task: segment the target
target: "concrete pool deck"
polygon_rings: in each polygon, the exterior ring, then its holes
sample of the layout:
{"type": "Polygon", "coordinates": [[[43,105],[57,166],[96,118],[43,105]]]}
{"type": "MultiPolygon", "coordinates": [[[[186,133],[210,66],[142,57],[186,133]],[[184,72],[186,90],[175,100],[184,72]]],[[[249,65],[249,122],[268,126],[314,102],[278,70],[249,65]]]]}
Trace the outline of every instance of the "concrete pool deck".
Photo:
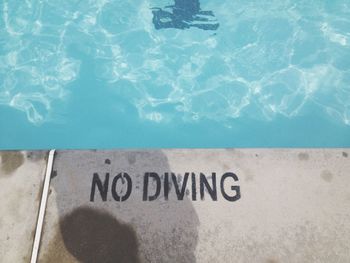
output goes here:
{"type": "Polygon", "coordinates": [[[37,221],[37,216],[41,195],[41,190],[47,163],[46,158],[47,152],[43,151],[28,152],[14,151],[1,151],[0,183],[1,187],[0,195],[1,199],[0,204],[0,262],[29,262],[31,257],[33,241],[35,233],[35,228],[37,221]]]}
{"type": "MultiPolygon", "coordinates": [[[[346,262],[350,261],[350,149],[163,149],[165,150],[56,151],[54,159],[50,185],[38,256],[38,262],[346,262]]],[[[46,151],[16,152],[2,151],[0,173],[1,192],[0,211],[0,257],[2,262],[30,262],[46,170],[48,155],[46,151]]]]}

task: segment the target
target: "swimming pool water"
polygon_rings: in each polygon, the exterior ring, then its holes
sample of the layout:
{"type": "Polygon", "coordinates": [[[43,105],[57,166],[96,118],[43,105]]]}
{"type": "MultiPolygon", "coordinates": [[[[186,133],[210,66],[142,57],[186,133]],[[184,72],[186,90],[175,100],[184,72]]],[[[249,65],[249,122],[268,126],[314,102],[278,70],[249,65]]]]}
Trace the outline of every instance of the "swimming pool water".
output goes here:
{"type": "Polygon", "coordinates": [[[248,1],[238,0],[211,1],[207,0],[131,0],[127,1],[115,0],[0,0],[0,149],[154,147],[350,147],[350,2],[346,0],[319,1],[301,0],[248,1]]]}

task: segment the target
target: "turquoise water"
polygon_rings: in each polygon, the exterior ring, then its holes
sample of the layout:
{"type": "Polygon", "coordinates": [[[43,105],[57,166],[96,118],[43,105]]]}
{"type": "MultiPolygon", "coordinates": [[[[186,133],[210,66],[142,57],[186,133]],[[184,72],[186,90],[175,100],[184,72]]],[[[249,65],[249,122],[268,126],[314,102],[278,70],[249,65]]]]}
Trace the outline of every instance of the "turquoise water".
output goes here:
{"type": "Polygon", "coordinates": [[[40,0],[0,0],[0,149],[154,147],[350,147],[350,4],[349,0],[316,1],[306,0],[244,1],[226,0],[218,1],[200,0],[177,1],[141,0],[124,1],[118,0],[40,0]]]}

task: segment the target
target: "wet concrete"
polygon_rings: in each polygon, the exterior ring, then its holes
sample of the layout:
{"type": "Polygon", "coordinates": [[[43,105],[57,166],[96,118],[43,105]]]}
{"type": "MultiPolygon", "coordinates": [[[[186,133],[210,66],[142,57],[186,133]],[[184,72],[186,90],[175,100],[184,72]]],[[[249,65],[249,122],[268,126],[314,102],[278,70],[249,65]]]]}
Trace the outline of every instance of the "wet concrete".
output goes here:
{"type": "MultiPolygon", "coordinates": [[[[350,262],[350,205],[350,164],[347,149],[200,149],[175,150],[58,151],[55,157],[39,255],[39,262],[209,262],[350,262]]],[[[0,182],[2,187],[0,205],[0,262],[29,262],[41,192],[42,181],[46,166],[46,152],[1,152],[0,182]]]]}
{"type": "Polygon", "coordinates": [[[18,151],[2,151],[4,152],[0,152],[1,162],[1,168],[2,172],[1,175],[3,176],[10,175],[15,171],[22,165],[24,161],[24,157],[22,152],[18,151]]]}
{"type": "Polygon", "coordinates": [[[46,162],[45,158],[46,152],[42,152],[0,151],[0,183],[1,187],[0,196],[0,262],[29,262],[31,254],[38,211],[41,192],[42,182],[45,172],[46,166],[46,162]],[[31,158],[32,154],[38,158],[31,158]]]}
{"type": "Polygon", "coordinates": [[[130,151],[61,151],[57,153],[54,166],[55,174],[52,180],[39,262],[55,262],[64,256],[66,262],[333,262],[346,262],[350,260],[350,208],[348,203],[350,180],[350,163],[344,155],[345,149],[312,150],[304,149],[279,149],[177,150],[130,151]],[[156,172],[160,179],[149,177],[149,188],[145,199],[145,173],[156,172]],[[239,178],[229,177],[224,180],[225,173],[234,173],[239,178]],[[130,195],[128,185],[130,180],[122,173],[127,173],[132,183],[130,195]],[[239,198],[228,199],[237,195],[238,186],[240,191],[239,198]],[[173,172],[174,176],[167,176],[165,172],[173,172]],[[126,200],[121,202],[123,196],[128,196],[126,200]]]}
{"type": "Polygon", "coordinates": [[[123,263],[132,262],[139,263],[138,254],[138,250],[137,237],[135,231],[131,226],[121,223],[114,217],[105,211],[94,209],[87,207],[79,207],[63,218],[60,222],[60,229],[66,249],[77,259],[81,262],[119,262],[123,263]]]}
{"type": "MultiPolygon", "coordinates": [[[[53,169],[57,175],[51,179],[51,188],[52,192],[49,197],[43,237],[40,251],[39,262],[51,262],[56,259],[52,255],[63,255],[73,262],[196,262],[195,253],[198,237],[197,229],[199,222],[191,201],[185,196],[181,202],[170,196],[167,201],[159,199],[149,202],[143,201],[143,174],[147,171],[161,173],[171,170],[166,155],[161,151],[103,151],[57,152],[53,169]],[[111,191],[116,177],[119,172],[126,172],[132,177],[133,191],[129,198],[123,202],[116,201],[116,193],[124,196],[126,181],[121,178],[117,183],[117,192],[113,195],[111,191]],[[108,172],[110,177],[106,201],[103,201],[97,186],[92,197],[92,180],[97,173],[103,184],[108,172]]],[[[156,190],[154,182],[150,179],[149,192],[153,194],[156,190]]]]}

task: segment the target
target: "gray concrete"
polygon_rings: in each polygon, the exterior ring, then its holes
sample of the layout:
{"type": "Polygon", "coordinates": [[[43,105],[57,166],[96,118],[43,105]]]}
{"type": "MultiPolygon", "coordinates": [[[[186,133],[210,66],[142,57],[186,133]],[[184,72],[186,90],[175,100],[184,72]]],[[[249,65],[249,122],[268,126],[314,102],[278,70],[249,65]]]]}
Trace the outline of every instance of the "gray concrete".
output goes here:
{"type": "Polygon", "coordinates": [[[0,195],[0,261],[5,263],[22,262],[29,262],[31,254],[39,204],[41,195],[41,188],[46,166],[46,152],[38,151],[34,152],[6,151],[0,151],[0,184],[1,188],[0,195]]]}
{"type": "MultiPolygon", "coordinates": [[[[282,150],[254,149],[222,150],[164,150],[142,151],[60,151],[56,153],[40,253],[38,262],[350,262],[350,149],[309,150],[299,149],[282,150]],[[159,197],[155,201],[143,200],[145,172],[154,172],[160,174],[162,186],[159,197]],[[191,172],[183,200],[179,200],[170,176],[170,190],[167,201],[164,196],[164,172],[176,172],[180,191],[186,172],[191,172]],[[211,173],[215,171],[217,184],[217,201],[213,200],[208,189],[204,193],[204,201],[200,197],[200,172],[206,175],[210,186],[213,178],[211,173]],[[130,174],[132,185],[130,196],[123,202],[114,200],[127,195],[128,178],[114,179],[121,171],[130,174]],[[224,191],[220,190],[220,182],[226,172],[236,173],[239,182],[229,177],[224,182],[224,191]],[[95,195],[91,196],[94,175],[100,179],[100,185],[96,184],[95,195]],[[192,171],[195,175],[197,192],[194,199],[192,188],[192,171]],[[222,192],[229,196],[238,198],[238,189],[242,197],[231,201],[224,198],[222,192]],[[109,173],[108,189],[104,187],[106,173],[109,173]],[[103,190],[107,189],[105,202],[103,190]]],[[[153,195],[156,190],[157,181],[150,179],[148,195],[153,195]]]]}

